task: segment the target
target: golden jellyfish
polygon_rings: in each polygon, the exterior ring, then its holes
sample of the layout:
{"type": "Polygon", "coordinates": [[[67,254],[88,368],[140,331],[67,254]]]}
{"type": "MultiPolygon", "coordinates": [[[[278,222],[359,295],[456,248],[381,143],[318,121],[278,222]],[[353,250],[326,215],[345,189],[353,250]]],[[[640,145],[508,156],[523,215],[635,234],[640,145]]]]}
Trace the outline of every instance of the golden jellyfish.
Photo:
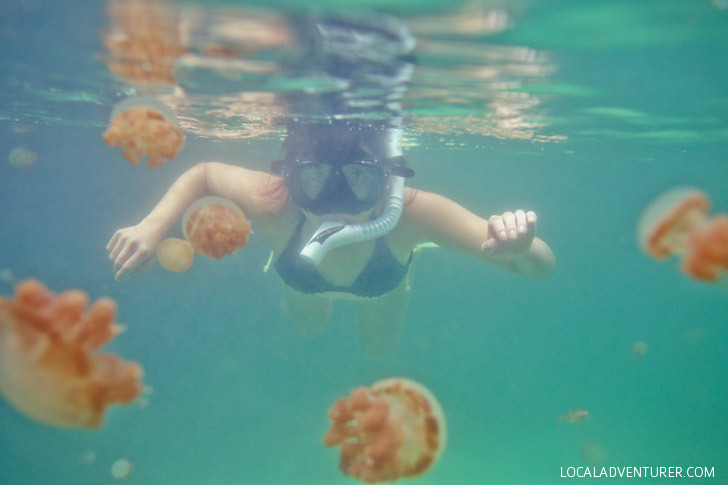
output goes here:
{"type": "Polygon", "coordinates": [[[101,299],[89,307],[89,295],[79,290],[71,290],[55,295],[37,280],[30,279],[22,282],[16,287],[14,299],[0,297],[0,394],[19,411],[44,424],[65,428],[95,428],[101,426],[104,412],[113,403],[131,403],[142,391],[141,379],[143,371],[137,363],[123,360],[113,354],[101,354],[94,352],[116,336],[122,328],[114,322],[116,303],[110,299],[101,299]]]}
{"type": "Polygon", "coordinates": [[[125,158],[133,164],[139,164],[142,157],[147,156],[147,166],[152,169],[163,165],[166,160],[174,159],[184,145],[185,137],[178,125],[174,112],[161,102],[151,97],[136,96],[127,98],[115,106],[108,129],[103,134],[103,139],[109,147],[121,147],[125,158]]]}
{"type": "Polygon", "coordinates": [[[717,216],[703,227],[691,234],[690,249],[683,259],[682,269],[687,274],[697,279],[708,281],[718,281],[728,270],[728,216],[717,216]]]}
{"type": "Polygon", "coordinates": [[[440,405],[432,393],[422,385],[406,378],[391,378],[376,382],[369,388],[361,387],[353,391],[350,397],[341,397],[328,412],[332,425],[323,438],[326,446],[340,446],[340,468],[343,473],[365,482],[393,481],[402,478],[412,478],[423,474],[434,465],[443,452],[446,441],[446,426],[443,412],[440,405]]]}
{"type": "Polygon", "coordinates": [[[127,82],[138,85],[176,85],[175,72],[175,60],[183,56],[188,49],[182,44],[179,28],[180,24],[175,10],[170,3],[163,0],[114,0],[109,2],[108,13],[110,25],[104,37],[104,42],[109,52],[106,62],[108,69],[127,82]]]}
{"type": "Polygon", "coordinates": [[[184,240],[176,238],[169,238],[160,243],[156,251],[156,256],[162,267],[171,272],[184,272],[192,265],[194,258],[194,251],[190,243],[184,240]]]}
{"type": "Polygon", "coordinates": [[[9,162],[11,166],[15,168],[22,169],[28,168],[35,164],[37,160],[37,154],[29,150],[24,147],[16,147],[10,152],[9,157],[9,162]]]}
{"type": "Polygon", "coordinates": [[[708,217],[710,206],[709,198],[701,191],[688,187],[679,187],[664,193],[649,204],[640,217],[637,228],[638,243],[644,252],[656,259],[665,259],[676,254],[683,258],[682,270],[691,277],[706,281],[718,281],[728,269],[728,217],[720,215],[712,219],[708,217]]]}
{"type": "Polygon", "coordinates": [[[197,252],[215,259],[219,259],[228,254],[234,254],[238,248],[245,246],[251,229],[250,224],[240,208],[230,201],[219,197],[203,197],[190,205],[183,218],[182,228],[186,238],[192,245],[197,252]]]}

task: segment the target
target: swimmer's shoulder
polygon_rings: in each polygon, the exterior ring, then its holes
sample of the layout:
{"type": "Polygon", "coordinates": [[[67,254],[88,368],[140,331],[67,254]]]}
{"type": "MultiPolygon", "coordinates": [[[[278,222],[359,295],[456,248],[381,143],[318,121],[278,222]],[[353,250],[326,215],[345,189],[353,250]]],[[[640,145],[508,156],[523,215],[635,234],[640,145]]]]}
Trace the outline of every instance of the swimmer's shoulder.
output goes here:
{"type": "Polygon", "coordinates": [[[405,249],[413,250],[419,243],[426,241],[434,241],[450,228],[464,224],[473,224],[481,220],[461,206],[448,198],[436,193],[419,190],[406,187],[404,194],[404,205],[403,212],[398,225],[393,232],[392,244],[400,250],[405,249]]]}
{"type": "Polygon", "coordinates": [[[238,165],[216,162],[206,162],[207,186],[210,193],[229,199],[239,205],[248,218],[252,221],[267,219],[275,219],[286,214],[286,208],[288,204],[287,191],[280,177],[263,171],[249,169],[238,165]]]}
{"type": "Polygon", "coordinates": [[[398,224],[387,237],[390,248],[398,257],[404,254],[408,254],[423,240],[423,232],[420,219],[423,209],[423,202],[426,206],[428,200],[432,194],[419,190],[408,187],[405,187],[403,196],[404,202],[403,211],[398,224]]]}

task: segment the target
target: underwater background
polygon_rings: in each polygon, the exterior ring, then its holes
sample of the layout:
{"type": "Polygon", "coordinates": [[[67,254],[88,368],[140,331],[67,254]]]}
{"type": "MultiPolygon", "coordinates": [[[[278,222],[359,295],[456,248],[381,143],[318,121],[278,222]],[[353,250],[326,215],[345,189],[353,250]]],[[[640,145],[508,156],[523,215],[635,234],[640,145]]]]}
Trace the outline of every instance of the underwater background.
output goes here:
{"type": "MultiPolygon", "coordinates": [[[[116,282],[104,247],[117,229],[138,223],[183,171],[201,161],[217,160],[263,170],[280,155],[281,128],[265,121],[271,110],[215,115],[220,98],[239,92],[277,92],[292,87],[255,72],[208,69],[201,63],[180,66],[178,80],[190,98],[178,113],[188,141],[178,157],[155,170],[129,164],[100,138],[114,104],[134,90],[105,69],[102,36],[108,22],[104,1],[9,0],[0,5],[0,154],[21,146],[37,154],[37,162],[23,170],[0,162],[0,269],[9,268],[17,279],[38,278],[55,291],[77,288],[118,301],[118,321],[128,329],[105,349],[144,366],[148,402],[111,409],[100,431],[55,430],[28,419],[0,399],[0,484],[96,484],[116,482],[108,470],[116,458],[129,458],[135,472],[125,481],[136,484],[280,484],[355,483],[338,471],[338,452],[322,445],[330,405],[353,389],[395,375],[422,382],[437,396],[446,414],[449,442],[439,462],[415,484],[546,484],[562,482],[562,467],[585,466],[584,445],[597,451],[599,466],[689,466],[714,468],[714,479],[670,479],[694,483],[728,483],[728,292],[726,285],[701,283],[681,274],[676,260],[659,263],[647,257],[636,244],[635,227],[641,210],[661,192],[682,185],[698,187],[711,197],[714,213],[728,213],[728,6],[720,0],[449,2],[347,2],[348,7],[380,9],[421,26],[418,63],[406,107],[405,157],[418,174],[408,184],[447,196],[483,217],[520,207],[538,212],[538,236],[548,242],[557,257],[557,272],[542,281],[522,279],[445,250],[425,249],[416,258],[406,326],[399,348],[386,361],[369,360],[358,347],[354,303],[338,300],[326,332],[309,339],[298,333],[283,310],[280,278],[263,270],[270,251],[254,232],[245,248],[219,262],[198,256],[190,271],[174,275],[156,265],[131,280],[116,282]],[[493,28],[470,33],[440,32],[423,18],[441,19],[474,6],[494,14],[493,28]],[[588,409],[592,418],[580,423],[562,423],[557,417],[572,409],[588,409]],[[649,346],[643,358],[631,355],[636,340],[649,346]]],[[[246,16],[246,7],[266,8],[280,14],[302,7],[299,1],[181,3],[182,7],[218,13],[200,21],[199,31],[211,30],[218,16],[246,16]]],[[[258,62],[273,62],[276,55],[264,49],[250,54],[258,62]]],[[[624,479],[632,483],[665,483],[664,479],[624,479]]],[[[12,295],[12,284],[0,282],[2,295],[12,295]]]]}

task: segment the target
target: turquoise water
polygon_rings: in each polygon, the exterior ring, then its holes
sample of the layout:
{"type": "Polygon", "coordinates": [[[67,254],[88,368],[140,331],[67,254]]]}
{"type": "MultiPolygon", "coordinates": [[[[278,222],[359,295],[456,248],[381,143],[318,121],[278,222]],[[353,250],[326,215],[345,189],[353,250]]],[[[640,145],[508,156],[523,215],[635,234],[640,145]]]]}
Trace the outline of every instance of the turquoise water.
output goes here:
{"type": "MultiPolygon", "coordinates": [[[[113,408],[99,431],[60,431],[32,422],[0,400],[0,484],[94,484],[115,482],[108,470],[115,459],[126,456],[136,468],[127,483],[233,484],[354,483],[339,473],[337,453],[321,444],[331,403],[354,388],[390,376],[405,376],[424,383],[439,398],[447,417],[448,445],[438,464],[418,484],[541,484],[562,482],[561,468],[586,465],[579,452],[586,439],[601,446],[603,466],[693,466],[714,468],[713,479],[624,479],[630,483],[728,483],[728,294],[724,288],[691,280],[680,273],[676,260],[658,263],[643,255],[635,241],[635,225],[642,208],[659,193],[678,185],[695,185],[711,196],[714,212],[728,212],[728,11],[709,1],[485,3],[508,20],[492,33],[422,33],[416,76],[405,104],[409,113],[405,155],[418,173],[411,185],[445,195],[484,216],[515,208],[534,209],[539,215],[538,233],[555,251],[558,270],[545,281],[524,280],[444,250],[427,249],[417,258],[406,326],[399,348],[386,361],[367,360],[357,344],[354,303],[338,301],[326,332],[309,340],[298,334],[283,310],[278,276],[263,271],[269,250],[254,233],[245,249],[219,262],[199,257],[188,273],[170,274],[155,266],[133,279],[116,283],[104,247],[115,230],[138,222],[182,172],[201,160],[218,160],[263,169],[280,154],[280,127],[263,122],[271,107],[254,105],[256,120],[245,113],[216,115],[220,97],[241,91],[270,91],[275,82],[261,74],[221,72],[185,61],[177,77],[189,98],[178,106],[188,143],[177,159],[156,170],[131,165],[100,139],[113,105],[131,89],[105,69],[101,37],[108,22],[101,2],[34,2],[5,3],[0,9],[0,46],[3,56],[0,96],[0,153],[22,146],[38,154],[37,163],[24,170],[0,163],[0,269],[9,267],[17,278],[38,277],[55,291],[81,287],[93,297],[110,296],[119,303],[118,320],[129,328],[107,349],[144,365],[149,403],[113,408]],[[556,417],[576,407],[588,410],[593,417],[577,425],[560,422],[556,417]],[[641,360],[630,353],[634,341],[644,341],[650,349],[641,360]],[[92,464],[81,459],[88,450],[96,455],[92,464]]],[[[427,13],[406,2],[399,12],[414,23],[427,13]]],[[[426,8],[438,19],[456,8],[429,1],[426,8]]],[[[274,49],[253,54],[260,61],[274,59],[274,49]]]]}

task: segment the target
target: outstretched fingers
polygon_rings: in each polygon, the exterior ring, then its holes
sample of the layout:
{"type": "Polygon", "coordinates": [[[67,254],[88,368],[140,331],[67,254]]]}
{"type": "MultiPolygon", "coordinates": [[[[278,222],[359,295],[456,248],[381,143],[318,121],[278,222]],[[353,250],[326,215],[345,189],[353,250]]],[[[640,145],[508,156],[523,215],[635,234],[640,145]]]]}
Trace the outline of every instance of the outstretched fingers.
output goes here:
{"type": "Polygon", "coordinates": [[[110,257],[114,262],[114,272],[117,272],[129,262],[132,258],[136,251],[137,244],[135,241],[127,242],[125,241],[117,246],[116,250],[114,251],[116,254],[111,253],[110,257]]]}
{"type": "Polygon", "coordinates": [[[109,259],[114,260],[116,259],[119,253],[123,247],[123,241],[122,243],[123,237],[120,229],[114,234],[112,238],[107,245],[106,248],[109,253],[109,259]]]}
{"type": "Polygon", "coordinates": [[[144,252],[136,252],[130,257],[126,261],[116,273],[114,278],[118,281],[128,278],[139,272],[154,263],[155,258],[148,257],[144,252]]]}

